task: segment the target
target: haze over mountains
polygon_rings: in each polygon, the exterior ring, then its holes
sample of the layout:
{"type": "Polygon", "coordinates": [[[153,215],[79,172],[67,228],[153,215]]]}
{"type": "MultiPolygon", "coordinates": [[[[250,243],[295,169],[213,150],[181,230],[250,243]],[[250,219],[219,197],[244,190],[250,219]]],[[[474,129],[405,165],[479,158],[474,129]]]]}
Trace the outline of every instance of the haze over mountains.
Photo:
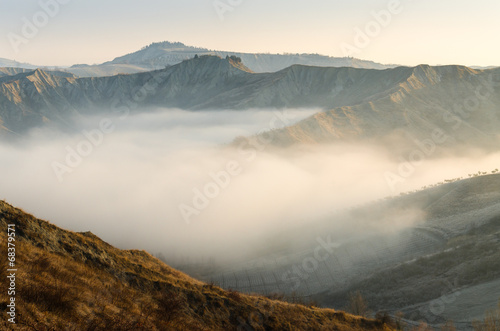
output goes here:
{"type": "Polygon", "coordinates": [[[498,87],[500,86],[500,70],[477,71],[466,67],[454,66],[433,67],[427,66],[419,66],[414,68],[406,68],[402,67],[383,71],[386,76],[378,75],[372,79],[368,76],[352,78],[353,84],[339,84],[335,102],[329,104],[335,108],[317,114],[291,127],[281,129],[273,133],[276,142],[284,144],[303,142],[311,143],[350,139],[396,135],[412,139],[432,138],[433,133],[447,135],[442,138],[465,144],[473,144],[480,141],[484,147],[490,141],[498,141],[500,124],[500,95],[498,87]],[[346,101],[342,102],[344,98],[352,98],[346,101]],[[375,81],[381,82],[377,87],[375,81]],[[372,94],[365,96],[360,93],[372,94]]]}
{"type": "MultiPolygon", "coordinates": [[[[161,69],[192,58],[196,55],[213,55],[223,57],[235,55],[243,59],[244,63],[254,72],[275,72],[295,64],[330,67],[349,67],[379,69],[394,67],[390,65],[384,65],[370,61],[347,57],[339,58],[314,54],[260,54],[210,50],[205,48],[187,46],[179,42],[173,42],[164,41],[150,44],[140,50],[101,64],[76,64],[68,68],[58,68],[80,77],[89,77],[110,76],[120,74],[129,74],[161,69]]],[[[0,58],[0,67],[15,67],[31,69],[41,68],[38,66],[0,58]]]]}
{"type": "Polygon", "coordinates": [[[139,51],[116,58],[112,61],[104,63],[104,65],[112,64],[116,65],[127,64],[139,65],[147,69],[158,69],[169,65],[173,65],[194,57],[196,55],[213,55],[223,57],[234,55],[241,58],[245,64],[254,72],[273,72],[278,71],[295,64],[299,64],[312,66],[335,67],[348,67],[378,69],[385,69],[393,66],[384,65],[370,61],[361,60],[349,57],[338,58],[314,54],[258,54],[210,50],[203,48],[188,46],[178,42],[173,43],[167,42],[151,43],[139,51]]]}
{"type": "MultiPolygon", "coordinates": [[[[371,61],[348,57],[334,57],[317,54],[297,53],[272,54],[266,53],[249,53],[212,50],[205,48],[189,46],[179,42],[171,42],[165,41],[153,43],[139,50],[100,64],[75,64],[70,67],[59,67],[55,66],[45,67],[27,63],[22,63],[12,60],[0,58],[0,67],[13,67],[29,69],[62,70],[73,74],[78,77],[92,77],[111,76],[119,74],[129,74],[162,69],[168,66],[175,65],[185,60],[191,59],[196,55],[209,55],[224,57],[234,55],[241,58],[247,67],[257,73],[278,71],[293,65],[300,65],[330,67],[346,67],[383,70],[398,67],[393,64],[382,64],[371,61]]],[[[495,66],[482,67],[478,66],[472,66],[473,69],[482,70],[495,68],[495,66]]]]}
{"type": "Polygon", "coordinates": [[[349,68],[331,68],[295,65],[273,73],[254,73],[237,57],[200,56],[161,70],[144,73],[106,77],[78,78],[68,73],[42,70],[28,71],[4,70],[0,82],[0,117],[4,132],[12,131],[20,133],[27,129],[42,125],[67,125],[75,115],[102,114],[124,107],[174,107],[191,110],[210,109],[285,108],[317,108],[325,110],[293,126],[273,132],[275,144],[313,143],[376,137],[403,137],[408,140],[429,138],[435,133],[443,135],[452,133],[454,142],[476,145],[493,143],[500,133],[499,110],[500,94],[499,89],[500,69],[479,70],[458,66],[433,67],[429,66],[403,67],[381,70],[349,68]]]}
{"type": "Polygon", "coordinates": [[[0,67],[8,67],[17,68],[32,69],[36,69],[37,67],[36,65],[32,65],[32,64],[18,62],[18,61],[1,58],[0,59],[0,67]]]}

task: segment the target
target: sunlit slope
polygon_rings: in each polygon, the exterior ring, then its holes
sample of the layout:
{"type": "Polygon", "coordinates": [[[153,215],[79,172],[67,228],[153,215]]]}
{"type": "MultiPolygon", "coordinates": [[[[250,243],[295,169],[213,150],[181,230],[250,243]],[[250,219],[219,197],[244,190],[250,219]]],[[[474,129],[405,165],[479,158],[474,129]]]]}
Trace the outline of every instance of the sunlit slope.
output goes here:
{"type": "MultiPolygon", "coordinates": [[[[205,284],[171,268],[144,251],[128,251],[116,249],[89,232],[85,233],[75,233],[61,229],[0,201],[0,212],[1,242],[5,253],[7,224],[14,224],[16,235],[16,263],[18,270],[16,277],[17,330],[40,329],[117,330],[235,330],[239,328],[251,328],[257,330],[293,330],[298,328],[305,330],[390,330],[391,328],[380,321],[368,320],[328,309],[320,309],[270,300],[264,297],[243,295],[234,291],[225,291],[215,286],[205,284]]],[[[3,290],[0,300],[5,308],[7,302],[7,292],[3,290]]],[[[4,318],[2,324],[4,329],[12,329],[4,318]]],[[[6,279],[6,269],[2,267],[1,278],[6,279]]]]}
{"type": "Polygon", "coordinates": [[[374,137],[384,137],[396,144],[398,138],[434,139],[436,144],[455,142],[468,143],[478,141],[486,143],[491,139],[498,137],[500,124],[500,70],[477,71],[466,67],[452,66],[439,67],[419,66],[409,69],[411,72],[396,84],[389,84],[384,79],[372,80],[369,86],[360,86],[360,92],[350,90],[339,92],[336,100],[347,97],[350,101],[326,111],[312,116],[292,126],[273,132],[274,143],[280,145],[288,145],[296,143],[313,143],[364,139],[374,137]],[[378,88],[378,84],[392,86],[380,94],[367,98],[360,95],[353,98],[351,93],[360,93],[371,88],[378,88]]]}
{"type": "Polygon", "coordinates": [[[2,77],[15,75],[19,73],[28,72],[33,70],[30,69],[21,68],[9,67],[0,67],[0,78],[2,77]]]}

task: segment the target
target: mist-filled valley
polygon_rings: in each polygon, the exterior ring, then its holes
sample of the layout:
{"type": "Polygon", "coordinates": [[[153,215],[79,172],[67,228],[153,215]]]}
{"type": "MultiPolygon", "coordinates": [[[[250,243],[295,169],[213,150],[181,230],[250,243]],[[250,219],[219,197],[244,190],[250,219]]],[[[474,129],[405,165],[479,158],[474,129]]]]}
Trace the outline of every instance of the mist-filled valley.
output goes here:
{"type": "MultiPolygon", "coordinates": [[[[72,134],[50,131],[46,129],[34,129],[22,140],[12,144],[2,143],[1,163],[9,176],[3,177],[0,187],[2,197],[62,226],[79,231],[90,230],[111,243],[124,248],[138,247],[176,259],[198,260],[211,258],[220,261],[237,261],[262,249],[262,241],[299,227],[313,224],[343,210],[441,182],[481,171],[491,171],[497,167],[500,155],[473,149],[438,157],[430,155],[417,160],[405,160],[406,155],[393,155],[389,149],[373,140],[367,142],[305,145],[283,148],[273,146],[269,123],[281,118],[291,124],[319,111],[306,109],[288,110],[207,111],[190,112],[174,109],[160,109],[140,115],[105,117],[110,132],[102,132],[99,126],[104,118],[92,117],[82,120],[80,130],[72,134]],[[250,136],[267,131],[266,139],[232,143],[235,137],[250,136]]],[[[372,220],[360,228],[369,233],[376,229],[394,233],[419,221],[407,215],[389,220],[372,220]]],[[[349,231],[351,224],[337,219],[336,232],[349,231]]],[[[439,154],[438,145],[433,153],[439,154]]]]}
{"type": "MultiPolygon", "coordinates": [[[[284,147],[274,143],[274,133],[322,111],[318,109],[268,109],[192,111],[159,108],[123,115],[103,112],[102,116],[78,117],[78,126],[65,131],[44,127],[32,129],[22,138],[0,144],[1,165],[8,175],[1,178],[0,193],[2,198],[60,226],[75,231],[90,231],[111,244],[125,249],[138,248],[152,252],[171,265],[193,276],[230,288],[253,293],[281,293],[314,299],[325,306],[342,308],[348,294],[361,288],[375,309],[401,310],[410,304],[422,303],[406,310],[410,319],[443,322],[443,313],[437,318],[423,301],[440,300],[438,296],[476,285],[457,276],[433,277],[442,284],[426,291],[425,281],[415,274],[407,287],[421,286],[423,295],[412,296],[403,288],[372,294],[377,278],[389,269],[396,278],[403,266],[422,263],[421,259],[450,253],[465,254],[456,242],[470,243],[469,233],[488,226],[500,214],[498,180],[499,152],[458,143],[445,144],[446,134],[432,136],[428,139],[413,139],[402,148],[400,139],[389,145],[387,138],[358,140],[354,142],[304,143],[284,147]],[[410,301],[401,303],[401,292],[410,301]]],[[[473,317],[480,318],[483,309],[494,307],[496,300],[484,303],[473,317]]],[[[468,259],[483,261],[473,254],[465,260],[455,260],[459,265],[468,259]]],[[[495,273],[485,278],[484,283],[494,280],[495,273]]],[[[448,319],[457,319],[457,313],[449,313],[448,319]]],[[[435,270],[428,266],[425,273],[432,274],[435,270]]]]}
{"type": "Polygon", "coordinates": [[[2,330],[163,331],[294,330],[391,331],[500,331],[500,77],[498,33],[499,1],[324,1],[313,3],[297,1],[102,1],[39,0],[35,1],[3,1],[0,12],[0,195],[0,306],[2,330]]]}

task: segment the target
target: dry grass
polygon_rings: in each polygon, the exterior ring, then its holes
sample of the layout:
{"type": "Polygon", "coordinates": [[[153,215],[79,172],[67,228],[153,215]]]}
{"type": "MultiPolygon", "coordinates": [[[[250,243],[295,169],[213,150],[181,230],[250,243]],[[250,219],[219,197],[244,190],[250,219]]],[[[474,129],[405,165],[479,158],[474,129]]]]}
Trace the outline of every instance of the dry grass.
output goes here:
{"type": "MultiPolygon", "coordinates": [[[[333,310],[310,307],[297,303],[290,303],[263,297],[246,295],[235,291],[225,291],[213,284],[202,283],[170,267],[144,251],[125,251],[114,248],[90,233],[76,233],[63,230],[0,201],[0,237],[2,244],[1,255],[6,256],[6,234],[7,224],[16,224],[16,243],[18,272],[16,281],[17,293],[16,297],[18,320],[17,330],[239,330],[392,330],[390,322],[379,320],[369,320],[333,310]]],[[[7,299],[5,291],[1,291],[0,302],[3,310],[6,305],[7,299]]],[[[0,325],[5,329],[13,328],[4,318],[0,325]]],[[[0,269],[0,278],[6,279],[5,266],[0,269]]]]}
{"type": "Polygon", "coordinates": [[[483,321],[476,321],[473,323],[474,331],[499,331],[500,329],[500,301],[499,301],[497,309],[487,312],[487,313],[483,321]]]}

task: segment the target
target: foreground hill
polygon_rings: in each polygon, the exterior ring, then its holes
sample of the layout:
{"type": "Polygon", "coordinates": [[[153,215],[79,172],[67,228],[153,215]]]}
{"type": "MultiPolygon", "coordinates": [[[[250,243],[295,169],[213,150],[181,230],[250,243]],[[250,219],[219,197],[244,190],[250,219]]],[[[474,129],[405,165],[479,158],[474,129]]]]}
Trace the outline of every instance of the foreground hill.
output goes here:
{"type": "MultiPolygon", "coordinates": [[[[0,201],[0,220],[2,251],[6,256],[7,225],[14,224],[16,235],[16,290],[17,326],[15,330],[230,330],[242,329],[273,330],[391,330],[389,326],[380,321],[364,319],[329,309],[321,309],[272,300],[259,296],[251,296],[205,284],[175,270],[143,251],[126,251],[115,248],[90,233],[76,233],[63,230],[0,201]]],[[[7,292],[3,290],[0,299],[4,317],[1,322],[4,329],[10,329],[10,324],[6,320],[7,292]]],[[[2,280],[8,279],[5,265],[0,272],[2,280]]]]}
{"type": "Polygon", "coordinates": [[[91,113],[108,114],[118,110],[143,111],[149,107],[174,107],[194,110],[209,109],[289,108],[312,107],[325,110],[290,127],[273,131],[274,143],[282,145],[380,137],[406,136],[411,139],[428,139],[438,129],[458,142],[485,145],[494,141],[499,133],[500,69],[482,71],[458,66],[432,67],[428,66],[404,67],[382,70],[313,67],[296,65],[274,73],[254,73],[236,57],[201,56],[162,70],[145,73],[96,78],[77,78],[40,70],[20,73],[0,78],[0,120],[4,129],[19,133],[35,126],[51,124],[67,124],[72,117],[91,113]]]}

